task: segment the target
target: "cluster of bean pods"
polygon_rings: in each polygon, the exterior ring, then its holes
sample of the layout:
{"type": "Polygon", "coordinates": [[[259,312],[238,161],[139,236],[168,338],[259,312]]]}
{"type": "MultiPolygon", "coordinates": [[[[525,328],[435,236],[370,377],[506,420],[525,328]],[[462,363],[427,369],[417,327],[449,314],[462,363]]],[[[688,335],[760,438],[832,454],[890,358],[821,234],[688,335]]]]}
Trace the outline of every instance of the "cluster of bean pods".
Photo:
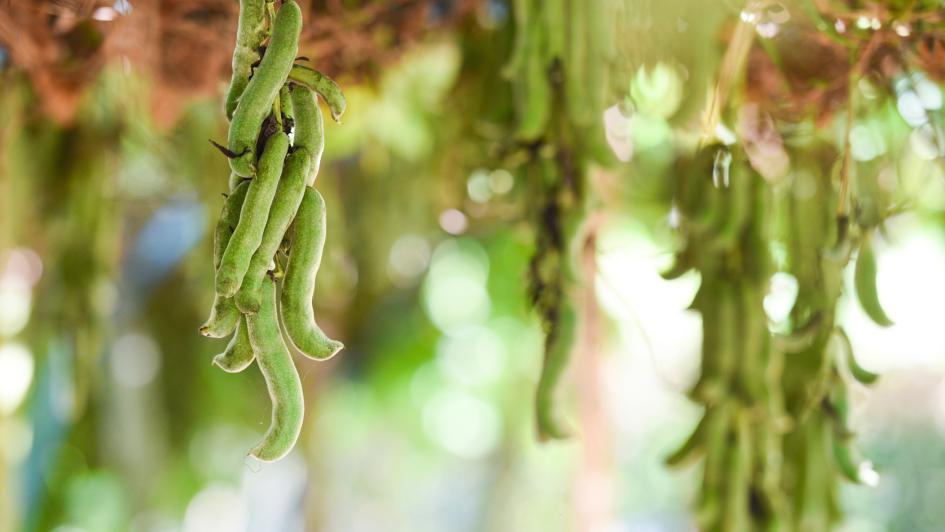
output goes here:
{"type": "Polygon", "coordinates": [[[578,320],[572,296],[579,281],[575,267],[575,250],[589,200],[585,191],[586,174],[591,164],[609,158],[599,117],[603,112],[607,92],[606,69],[599,65],[614,54],[611,10],[615,4],[609,0],[582,2],[571,0],[517,0],[512,4],[515,23],[515,42],[513,52],[505,71],[513,83],[517,112],[515,139],[523,148],[525,164],[520,169],[538,197],[536,249],[530,263],[529,279],[532,304],[541,319],[545,334],[544,356],[536,394],[536,426],[539,439],[560,439],[570,434],[555,408],[556,390],[570,359],[578,320]]]}
{"type": "Polygon", "coordinates": [[[262,461],[277,461],[293,448],[301,429],[304,407],[301,383],[282,332],[299,352],[315,360],[332,358],[344,345],[326,336],[314,321],[313,295],[326,235],[325,201],[314,187],[324,146],[324,125],[317,94],[323,96],[335,120],[339,120],[345,109],[344,95],[332,80],[310,68],[296,64],[303,13],[294,0],[284,0],[277,11],[272,0],[241,0],[238,32],[233,57],[233,75],[225,105],[226,116],[231,120],[227,147],[219,147],[229,158],[231,170],[229,189],[214,235],[215,297],[209,318],[199,332],[214,339],[233,335],[225,351],[214,357],[213,364],[227,372],[241,372],[255,361],[265,379],[272,404],[271,425],[261,441],[249,454],[262,461]]]}
{"type": "Polygon", "coordinates": [[[559,146],[557,150],[550,148],[525,170],[542,183],[538,230],[536,236],[536,248],[529,265],[530,295],[531,302],[541,318],[545,336],[542,366],[536,390],[536,427],[539,440],[566,438],[569,433],[556,408],[555,394],[570,359],[577,326],[577,314],[573,298],[575,285],[579,281],[576,271],[577,234],[585,214],[577,181],[579,177],[569,163],[570,152],[559,146]]]}
{"type": "MultiPolygon", "coordinates": [[[[700,149],[693,158],[680,161],[675,172],[673,202],[680,215],[680,230],[686,241],[665,277],[673,279],[694,268],[701,274],[702,284],[691,306],[703,319],[702,369],[690,396],[705,407],[704,415],[688,440],[666,461],[679,466],[704,455],[704,474],[697,515],[701,530],[826,530],[838,517],[835,477],[842,476],[854,481],[864,481],[848,427],[846,383],[851,379],[870,384],[877,378],[856,364],[844,331],[835,324],[836,305],[842,291],[842,272],[850,257],[852,244],[844,222],[838,224],[835,217],[836,194],[829,179],[794,179],[789,186],[798,188],[776,195],[769,184],[752,169],[740,147],[714,144],[700,149]],[[799,292],[789,317],[789,331],[773,334],[763,305],[774,269],[770,243],[781,239],[786,250],[785,269],[798,280],[799,292]]],[[[857,266],[857,278],[875,296],[875,270],[868,280],[857,266]]],[[[871,257],[860,250],[859,264],[871,257]]],[[[799,167],[804,163],[801,154],[796,154],[799,167]]],[[[861,301],[867,296],[857,287],[861,301]]]]}
{"type": "MultiPolygon", "coordinates": [[[[783,229],[780,237],[788,248],[786,270],[797,279],[799,290],[790,318],[791,328],[787,335],[775,335],[775,343],[784,361],[781,379],[785,412],[792,423],[783,440],[783,460],[786,473],[783,484],[790,505],[785,511],[792,529],[827,530],[840,519],[837,477],[856,483],[870,482],[875,473],[860,457],[848,424],[848,388],[851,383],[872,384],[878,376],[860,367],[853,355],[852,347],[845,331],[836,322],[837,303],[843,292],[843,272],[857,249],[854,291],[865,312],[880,325],[892,324],[879,303],[876,288],[876,265],[871,246],[871,236],[880,223],[880,215],[865,215],[873,208],[859,209],[852,221],[844,214],[837,215],[834,210],[839,198],[830,179],[817,170],[817,161],[799,150],[791,154],[800,175],[821,176],[815,179],[794,179],[790,193],[784,198],[783,229]]],[[[875,185],[875,175],[860,174],[855,198],[858,206],[874,205],[878,210],[885,202],[871,187],[875,185]]]]}
{"type": "Polygon", "coordinates": [[[777,499],[779,469],[777,438],[779,421],[777,387],[770,388],[768,380],[772,352],[763,303],[772,267],[767,244],[770,234],[770,190],[762,178],[751,170],[743,155],[723,145],[710,145],[699,150],[691,160],[680,161],[674,173],[674,204],[680,215],[680,227],[686,242],[664,277],[674,278],[694,268],[699,271],[703,280],[690,308],[702,314],[703,342],[701,375],[689,395],[705,407],[705,414],[688,440],[667,461],[675,466],[705,455],[703,485],[699,496],[697,517],[701,530],[754,530],[760,520],[758,508],[770,508],[777,499]]]}

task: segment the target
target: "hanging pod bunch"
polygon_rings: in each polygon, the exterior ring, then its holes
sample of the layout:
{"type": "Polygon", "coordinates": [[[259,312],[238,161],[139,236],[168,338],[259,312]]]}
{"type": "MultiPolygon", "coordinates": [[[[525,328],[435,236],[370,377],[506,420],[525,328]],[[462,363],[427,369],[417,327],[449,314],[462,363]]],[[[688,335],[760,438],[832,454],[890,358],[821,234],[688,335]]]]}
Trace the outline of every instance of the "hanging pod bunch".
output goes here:
{"type": "MultiPolygon", "coordinates": [[[[884,217],[885,202],[872,176],[865,173],[857,177],[855,203],[866,208],[858,211],[852,221],[836,205],[843,205],[830,179],[821,174],[820,178],[805,182],[796,179],[784,200],[782,240],[787,248],[786,269],[798,281],[798,293],[789,317],[789,333],[776,342],[785,362],[781,381],[786,412],[791,422],[791,430],[785,432],[783,444],[784,467],[794,472],[791,478],[784,478],[783,489],[791,504],[790,529],[809,530],[829,529],[841,519],[838,480],[870,484],[878,478],[870,463],[861,458],[848,423],[848,390],[850,386],[873,384],[879,377],[857,363],[847,334],[836,322],[837,306],[843,291],[843,274],[858,246],[854,277],[855,293],[866,313],[881,326],[892,324],[879,303],[876,288],[876,264],[871,245],[871,236],[884,217]]],[[[806,175],[817,176],[821,161],[797,151],[791,157],[806,175]]]]}
{"type": "Polygon", "coordinates": [[[788,317],[784,333],[774,336],[774,347],[783,363],[779,383],[783,399],[786,424],[782,437],[783,476],[780,487],[787,504],[783,524],[787,530],[826,530],[839,519],[838,480],[843,474],[844,466],[835,459],[833,450],[850,449],[845,417],[839,418],[833,414],[847,399],[836,361],[837,334],[836,309],[842,290],[842,274],[849,258],[847,247],[837,241],[840,236],[835,216],[836,196],[830,179],[819,170],[820,161],[800,151],[791,154],[799,175],[808,177],[792,179],[782,199],[779,238],[786,250],[784,270],[797,280],[798,292],[788,317]]]}
{"type": "Polygon", "coordinates": [[[669,465],[684,465],[704,457],[702,486],[696,512],[700,530],[745,531],[775,529],[771,526],[782,521],[786,506],[781,494],[780,439],[783,421],[782,400],[776,383],[778,370],[763,304],[772,270],[769,246],[772,219],[770,186],[752,169],[740,148],[715,144],[700,148],[694,156],[680,160],[674,173],[673,204],[680,214],[679,230],[685,242],[664,277],[673,279],[691,270],[699,271],[702,281],[690,308],[701,315],[703,332],[701,374],[690,392],[690,397],[706,409],[692,435],[666,460],[669,465]]]}
{"type": "MultiPolygon", "coordinates": [[[[695,269],[703,280],[691,307],[702,315],[703,327],[701,375],[689,395],[705,407],[705,413],[690,437],[666,461],[677,466],[704,457],[704,473],[697,514],[701,530],[827,530],[839,520],[838,479],[869,483],[875,475],[859,455],[847,422],[847,387],[852,380],[869,385],[878,377],[857,364],[845,332],[836,324],[836,308],[843,289],[843,272],[852,255],[854,241],[866,242],[866,237],[848,232],[845,218],[836,216],[837,196],[829,177],[816,178],[821,161],[799,153],[791,154],[799,176],[782,187],[779,195],[752,170],[740,148],[717,145],[702,148],[690,159],[681,160],[675,171],[673,203],[680,215],[679,229],[685,242],[663,277],[674,278],[695,269]],[[786,320],[774,334],[763,304],[774,269],[771,251],[774,242],[784,251],[780,266],[798,282],[798,294],[786,320]]],[[[875,267],[867,263],[867,285],[875,294],[875,267]]]]}
{"type": "Polygon", "coordinates": [[[579,279],[574,254],[589,201],[585,193],[586,175],[592,164],[609,161],[609,151],[599,117],[604,111],[607,89],[605,68],[587,66],[612,59],[613,1],[597,0],[589,3],[570,0],[515,0],[512,4],[515,27],[515,44],[504,74],[512,83],[516,106],[516,123],[512,140],[525,163],[518,169],[538,198],[535,245],[528,276],[531,302],[541,321],[545,336],[543,360],[535,396],[535,419],[538,438],[544,440],[566,438],[570,433],[557,408],[557,388],[568,366],[579,321],[573,296],[582,283],[592,283],[593,279],[579,279]]]}
{"type": "Polygon", "coordinates": [[[228,182],[229,191],[214,233],[215,294],[209,319],[198,331],[205,336],[215,338],[231,337],[226,349],[212,360],[214,365],[231,374],[243,371],[255,361],[266,381],[272,405],[270,428],[250,454],[263,461],[276,461],[291,451],[299,435],[304,412],[301,382],[282,332],[300,353],[318,361],[330,358],[344,348],[341,342],[328,338],[315,321],[313,302],[315,283],[325,242],[326,214],[324,199],[314,188],[324,146],[324,125],[317,95],[324,97],[335,120],[339,121],[345,109],[345,98],[335,81],[310,68],[295,64],[302,25],[302,13],[295,0],[284,0],[278,10],[272,0],[241,0],[236,44],[233,56],[233,77],[226,97],[225,112],[231,120],[227,146],[216,145],[229,159],[231,170],[228,182]]]}
{"type": "Polygon", "coordinates": [[[579,188],[575,187],[577,177],[568,164],[568,152],[548,149],[526,170],[539,182],[543,204],[539,213],[540,225],[536,237],[535,250],[529,265],[529,287],[531,303],[539,315],[545,335],[542,364],[535,396],[535,416],[538,439],[543,440],[567,438],[570,432],[557,409],[556,392],[571,358],[578,321],[573,294],[579,281],[575,266],[579,228],[584,215],[579,188]]]}

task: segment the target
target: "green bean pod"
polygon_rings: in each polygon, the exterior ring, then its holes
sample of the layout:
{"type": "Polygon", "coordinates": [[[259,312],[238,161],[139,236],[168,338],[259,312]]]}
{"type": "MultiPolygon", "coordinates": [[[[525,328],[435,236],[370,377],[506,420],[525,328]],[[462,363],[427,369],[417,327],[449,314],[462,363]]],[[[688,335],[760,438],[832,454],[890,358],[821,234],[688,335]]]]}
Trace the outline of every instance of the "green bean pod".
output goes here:
{"type": "Polygon", "coordinates": [[[210,338],[222,338],[232,333],[236,327],[240,316],[240,313],[232,297],[226,297],[215,293],[210,315],[206,322],[199,329],[199,333],[203,336],[210,338]]]}
{"type": "Polygon", "coordinates": [[[514,28],[514,40],[510,57],[508,62],[503,66],[502,73],[503,76],[511,79],[515,74],[521,70],[527,50],[527,41],[529,23],[533,20],[533,16],[529,0],[511,0],[510,5],[513,16],[514,28]]]}
{"type": "Polygon", "coordinates": [[[261,159],[258,176],[249,182],[249,186],[237,225],[222,257],[216,276],[216,290],[218,294],[228,297],[233,296],[241,285],[254,253],[262,241],[271,204],[278,188],[283,165],[289,144],[288,136],[281,132],[277,132],[268,140],[261,159]]]}
{"type": "Polygon", "coordinates": [[[799,502],[803,510],[798,512],[799,523],[795,530],[812,531],[829,530],[829,510],[831,503],[832,480],[834,472],[830,464],[829,434],[822,423],[807,423],[804,431],[806,437],[805,448],[810,450],[807,454],[803,472],[799,476],[804,480],[800,491],[802,498],[799,502]]]}
{"type": "Polygon", "coordinates": [[[852,447],[852,439],[850,436],[842,438],[835,436],[832,442],[832,452],[834,461],[841,475],[849,481],[858,484],[862,482],[860,475],[860,461],[855,458],[854,451],[852,447]]]}
{"type": "Polygon", "coordinates": [[[260,48],[266,36],[266,0],[240,0],[240,7],[236,41],[232,61],[232,76],[225,103],[225,111],[228,119],[232,118],[238,102],[252,75],[252,66],[260,60],[260,48]]]}
{"type": "Polygon", "coordinates": [[[735,416],[733,445],[728,449],[729,453],[727,497],[725,504],[723,529],[728,532],[751,532],[751,520],[749,507],[753,456],[752,449],[752,435],[747,412],[739,406],[735,416]]]}
{"type": "Polygon", "coordinates": [[[517,137],[525,141],[531,141],[541,138],[546,132],[551,118],[554,96],[548,77],[548,65],[544,60],[543,49],[547,39],[545,28],[540,24],[529,24],[528,30],[529,34],[526,38],[520,82],[521,87],[517,92],[518,105],[522,110],[519,117],[519,122],[516,132],[517,137]]]}
{"type": "Polygon", "coordinates": [[[577,2],[568,2],[568,13],[560,15],[562,22],[567,21],[567,37],[554,38],[553,33],[566,33],[564,31],[549,30],[547,53],[549,62],[555,58],[551,55],[558,49],[563,53],[563,60],[567,67],[563,72],[565,85],[564,95],[568,104],[565,108],[574,124],[583,125],[587,122],[582,118],[590,104],[595,103],[588,93],[601,86],[601,82],[593,83],[593,72],[599,70],[592,65],[599,59],[595,56],[591,56],[590,44],[591,36],[588,20],[595,10],[589,3],[577,2]],[[556,46],[554,41],[560,41],[556,46]]]}
{"type": "MultiPolygon", "coordinates": [[[[214,253],[213,257],[215,269],[219,267],[226,248],[239,221],[240,211],[248,191],[249,182],[238,184],[228,196],[225,202],[214,233],[214,253]]],[[[215,294],[209,319],[198,329],[201,335],[214,338],[221,338],[231,333],[236,326],[239,319],[239,313],[232,299],[215,294]]]]}
{"type": "Polygon", "coordinates": [[[683,467],[692,463],[703,456],[706,450],[706,442],[707,434],[712,424],[712,419],[716,414],[716,410],[710,409],[705,412],[687,440],[663,461],[667,466],[674,467],[683,467]]]}
{"type": "Polygon", "coordinates": [[[340,87],[334,80],[318,71],[302,65],[294,65],[289,74],[289,79],[316,92],[324,98],[328,106],[334,121],[340,123],[342,116],[346,109],[346,99],[340,87]]]}
{"type": "MultiPolygon", "coordinates": [[[[540,15],[536,17],[545,27],[550,29],[544,49],[544,57],[549,64],[564,55],[567,46],[566,41],[567,36],[564,28],[573,29],[569,27],[570,17],[568,12],[569,2],[542,2],[540,15]]],[[[579,6],[576,11],[586,10],[588,6],[579,6]]]]}
{"type": "Polygon", "coordinates": [[[236,156],[229,160],[231,168],[236,174],[247,177],[253,176],[256,172],[256,144],[263,122],[270,112],[277,95],[287,78],[298,50],[298,42],[302,24],[301,11],[293,0],[286,0],[275,17],[272,33],[266,53],[248,84],[234,112],[228,139],[228,148],[236,156]]]}
{"type": "Polygon", "coordinates": [[[696,515],[700,530],[716,530],[707,525],[716,521],[722,509],[725,481],[728,474],[727,451],[731,444],[730,439],[736,415],[736,405],[731,401],[724,400],[718,404],[712,407],[715,411],[707,427],[705,444],[706,450],[701,492],[696,515]]]}
{"type": "Polygon", "coordinates": [[[293,224],[293,232],[288,263],[283,281],[280,305],[283,326],[292,344],[303,354],[311,358],[319,360],[331,358],[343,348],[343,343],[331,339],[319,328],[315,320],[313,305],[313,299],[317,272],[320,266],[326,233],[326,213],[324,199],[314,188],[306,187],[303,199],[293,224]]]}
{"type": "Polygon", "coordinates": [[[687,243],[685,247],[674,255],[672,264],[666,269],[658,273],[664,280],[676,280],[695,268],[695,264],[693,260],[692,245],[687,243]]]}
{"type": "Polygon", "coordinates": [[[255,355],[249,337],[245,317],[241,316],[234,334],[231,340],[223,352],[215,356],[212,362],[214,365],[229,373],[239,373],[248,367],[255,360],[255,355]]]}
{"type": "Polygon", "coordinates": [[[249,188],[249,182],[236,183],[237,184],[227,196],[215,229],[214,238],[214,268],[218,268],[222,260],[223,255],[228,244],[238,224],[241,210],[249,188]]]}
{"type": "Polygon", "coordinates": [[[311,155],[311,159],[306,182],[307,186],[313,186],[320,167],[320,162],[324,149],[324,121],[314,93],[303,86],[295,86],[291,92],[292,105],[295,113],[295,119],[294,147],[307,149],[311,155]]]}
{"type": "Polygon", "coordinates": [[[738,311],[739,301],[743,289],[740,282],[723,288],[718,295],[719,301],[719,318],[720,325],[719,338],[719,348],[717,366],[718,376],[724,388],[717,391],[721,395],[728,393],[739,365],[739,353],[742,341],[739,337],[739,321],[738,311]]]}
{"type": "Polygon", "coordinates": [[[867,315],[877,324],[884,327],[892,326],[893,322],[885,312],[879,300],[876,283],[877,269],[876,258],[869,237],[866,237],[861,245],[854,272],[854,282],[856,294],[861,306],[867,315]]]}
{"type": "Polygon", "coordinates": [[[557,322],[553,330],[546,335],[546,342],[545,355],[536,392],[536,419],[539,440],[558,439],[566,438],[570,433],[559,419],[555,406],[555,394],[557,386],[563,375],[570,359],[577,325],[577,316],[571,302],[565,299],[561,305],[557,322]]]}
{"type": "Polygon", "coordinates": [[[283,130],[288,134],[294,124],[294,106],[290,94],[289,85],[283,85],[279,90],[280,112],[284,125],[283,130]]]}
{"type": "Polygon", "coordinates": [[[860,365],[855,358],[851,341],[845,330],[841,327],[835,327],[835,333],[841,344],[846,354],[846,360],[847,368],[853,378],[862,384],[868,385],[873,384],[879,379],[879,375],[867,370],[860,365]]]}
{"type": "Polygon", "coordinates": [[[261,292],[260,288],[272,261],[301,203],[305,188],[305,181],[311,156],[306,149],[296,149],[288,157],[271,206],[268,219],[259,245],[252,257],[235,298],[237,307],[245,314],[257,313],[261,305],[261,292]]]}
{"type": "Polygon", "coordinates": [[[285,456],[293,447],[300,433],[304,414],[304,399],[300,380],[291,356],[282,338],[278,321],[276,305],[276,293],[274,281],[266,275],[261,287],[263,303],[258,313],[246,317],[249,338],[256,355],[256,361],[265,379],[272,404],[271,422],[268,430],[258,445],[250,451],[250,455],[262,461],[275,461],[285,456]]]}
{"type": "Polygon", "coordinates": [[[767,358],[769,330],[763,304],[764,295],[765,291],[749,283],[744,283],[740,296],[741,300],[737,302],[736,330],[739,338],[740,355],[737,361],[737,378],[738,386],[753,400],[760,402],[765,401],[765,368],[764,363],[767,358]]]}
{"type": "Polygon", "coordinates": [[[735,317],[732,305],[733,295],[725,288],[704,279],[693,305],[701,313],[703,334],[701,366],[699,378],[689,393],[690,397],[704,403],[716,403],[728,393],[729,370],[734,361],[733,347],[731,341],[735,317]]]}
{"type": "Polygon", "coordinates": [[[235,173],[236,172],[231,172],[228,180],[228,184],[229,190],[233,190],[240,184],[244,182],[248,179],[235,173]]]}

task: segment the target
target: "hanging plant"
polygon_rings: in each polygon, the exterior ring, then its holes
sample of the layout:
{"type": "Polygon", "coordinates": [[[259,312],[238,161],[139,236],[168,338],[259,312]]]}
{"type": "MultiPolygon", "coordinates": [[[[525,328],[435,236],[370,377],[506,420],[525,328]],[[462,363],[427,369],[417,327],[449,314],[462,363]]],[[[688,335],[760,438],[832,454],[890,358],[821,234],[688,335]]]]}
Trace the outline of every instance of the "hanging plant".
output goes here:
{"type": "Polygon", "coordinates": [[[325,242],[325,202],[314,186],[324,148],[324,125],[316,94],[323,95],[336,121],[340,119],[347,104],[336,83],[317,71],[295,64],[302,25],[302,11],[294,1],[288,0],[276,11],[273,1],[243,0],[233,58],[233,75],[224,110],[230,120],[228,147],[217,146],[231,161],[230,189],[214,234],[215,298],[208,321],[199,328],[202,335],[217,338],[233,335],[225,351],[214,358],[214,365],[230,373],[241,372],[255,361],[266,381],[272,404],[272,420],[268,431],[250,454],[259,460],[274,461],[284,457],[294,446],[301,430],[304,408],[302,386],[282,332],[299,352],[317,361],[332,358],[344,345],[327,337],[317,325],[312,307],[316,276],[325,242]]]}

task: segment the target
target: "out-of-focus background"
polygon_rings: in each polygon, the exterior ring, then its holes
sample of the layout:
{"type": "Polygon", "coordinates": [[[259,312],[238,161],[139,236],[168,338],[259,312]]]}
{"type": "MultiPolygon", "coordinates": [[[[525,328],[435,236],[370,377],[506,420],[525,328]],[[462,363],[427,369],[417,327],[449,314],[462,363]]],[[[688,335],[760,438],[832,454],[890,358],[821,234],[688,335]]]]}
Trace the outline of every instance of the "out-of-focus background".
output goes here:
{"type": "MultiPolygon", "coordinates": [[[[286,459],[273,464],[252,463],[245,454],[269,424],[270,403],[259,371],[225,375],[209,362],[227,343],[197,335],[212,298],[211,233],[227,187],[227,162],[206,140],[227,137],[222,105],[239,4],[234,0],[72,0],[27,2],[0,0],[0,530],[109,531],[691,531],[699,468],[667,469],[662,460],[688,436],[701,412],[684,394],[699,372],[700,316],[686,309],[700,282],[695,273],[670,282],[659,277],[678,245],[662,190],[679,147],[691,142],[704,105],[743,2],[618,2],[615,55],[593,67],[609,70],[607,110],[599,116],[614,163],[591,170],[602,204],[591,293],[600,305],[600,348],[575,355],[561,390],[563,415],[575,430],[571,439],[540,444],[535,437],[532,400],[542,357],[542,333],[525,288],[536,223],[532,194],[503,142],[514,116],[514,95],[506,67],[514,42],[513,2],[502,0],[302,1],[306,22],[301,53],[343,85],[349,103],[342,124],[329,123],[318,186],[327,201],[329,234],[315,299],[320,325],[348,347],[327,364],[296,357],[308,408],[300,443],[286,459]]],[[[901,189],[908,212],[891,218],[879,242],[879,294],[896,325],[880,329],[845,295],[839,313],[862,365],[883,375],[877,386],[851,388],[853,430],[880,477],[875,486],[843,484],[841,531],[945,530],[945,268],[945,178],[940,161],[942,34],[933,21],[912,26],[865,1],[860,24],[903,36],[931,27],[905,52],[929,62],[926,71],[883,71],[901,92],[866,81],[847,88],[863,106],[851,135],[852,159],[901,189]]],[[[831,102],[833,66],[849,67],[847,56],[831,57],[830,45],[797,31],[798,6],[766,1],[753,23],[762,46],[796,52],[774,66],[748,59],[757,77],[744,103],[760,115],[780,106],[803,111],[793,122],[842,147],[844,118],[831,102]],[[782,81],[764,68],[794,69],[782,81]]],[[[798,289],[791,275],[777,274],[764,304],[772,321],[784,320],[798,289]]],[[[769,169],[792,165],[783,149],[763,138],[755,143],[769,169]]]]}

